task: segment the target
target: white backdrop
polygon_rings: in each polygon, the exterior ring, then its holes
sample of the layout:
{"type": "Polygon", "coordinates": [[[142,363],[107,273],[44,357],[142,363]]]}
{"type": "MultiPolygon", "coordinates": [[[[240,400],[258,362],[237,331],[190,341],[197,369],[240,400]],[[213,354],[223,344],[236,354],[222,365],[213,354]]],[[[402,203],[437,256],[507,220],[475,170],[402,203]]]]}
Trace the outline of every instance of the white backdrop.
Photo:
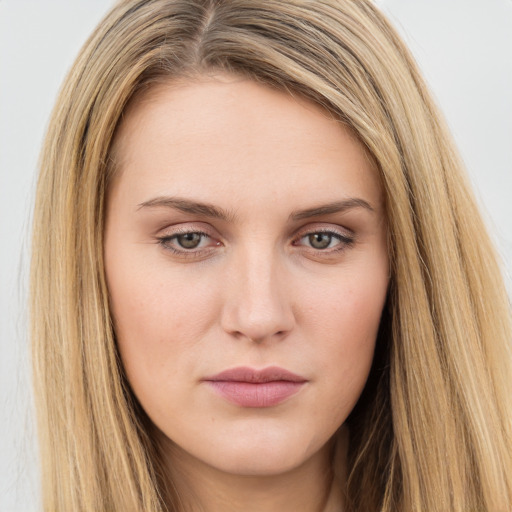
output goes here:
{"type": "MultiPolygon", "coordinates": [[[[112,4],[112,0],[0,0],[0,510],[4,512],[29,512],[37,509],[37,464],[30,396],[26,328],[26,285],[30,215],[38,154],[50,110],[61,82],[74,57],[94,26],[112,4]]],[[[378,4],[390,17],[409,43],[446,117],[461,151],[509,276],[512,271],[512,116],[512,0],[379,0],[378,4]]]]}

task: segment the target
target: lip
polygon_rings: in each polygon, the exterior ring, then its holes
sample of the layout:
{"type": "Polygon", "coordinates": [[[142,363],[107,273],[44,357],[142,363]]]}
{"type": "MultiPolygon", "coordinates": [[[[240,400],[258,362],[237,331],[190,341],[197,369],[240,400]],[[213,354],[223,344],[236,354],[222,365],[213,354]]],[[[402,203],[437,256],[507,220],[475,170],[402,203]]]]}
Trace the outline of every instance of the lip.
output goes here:
{"type": "Polygon", "coordinates": [[[203,379],[214,391],[230,402],[241,407],[262,408],[275,406],[283,402],[300,391],[303,386],[309,381],[305,378],[275,365],[260,370],[247,367],[240,367],[229,369],[203,379]]]}

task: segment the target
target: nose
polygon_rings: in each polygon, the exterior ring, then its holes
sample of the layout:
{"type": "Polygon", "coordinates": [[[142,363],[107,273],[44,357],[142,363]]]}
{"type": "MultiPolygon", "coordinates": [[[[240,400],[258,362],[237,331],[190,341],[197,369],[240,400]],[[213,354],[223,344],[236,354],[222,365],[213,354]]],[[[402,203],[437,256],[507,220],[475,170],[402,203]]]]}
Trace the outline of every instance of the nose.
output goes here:
{"type": "Polygon", "coordinates": [[[225,297],[221,319],[222,329],[231,335],[241,339],[246,339],[258,343],[262,343],[266,341],[282,339],[288,335],[293,328],[295,323],[290,286],[286,281],[286,275],[278,257],[269,250],[266,254],[259,247],[248,250],[230,265],[229,275],[224,287],[225,297]]]}

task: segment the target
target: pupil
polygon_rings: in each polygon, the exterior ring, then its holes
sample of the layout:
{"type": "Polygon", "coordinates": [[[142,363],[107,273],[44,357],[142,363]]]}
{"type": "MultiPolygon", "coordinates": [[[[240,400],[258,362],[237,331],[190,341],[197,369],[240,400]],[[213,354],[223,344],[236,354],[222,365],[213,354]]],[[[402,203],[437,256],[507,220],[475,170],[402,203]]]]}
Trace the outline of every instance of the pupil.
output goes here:
{"type": "Polygon", "coordinates": [[[324,233],[314,233],[316,234],[309,235],[309,239],[311,246],[317,249],[323,249],[327,248],[330,244],[332,239],[331,235],[324,233]]]}
{"type": "Polygon", "coordinates": [[[177,239],[180,246],[187,249],[191,249],[196,248],[199,244],[201,239],[201,235],[197,233],[187,233],[182,235],[179,235],[177,239]]]}

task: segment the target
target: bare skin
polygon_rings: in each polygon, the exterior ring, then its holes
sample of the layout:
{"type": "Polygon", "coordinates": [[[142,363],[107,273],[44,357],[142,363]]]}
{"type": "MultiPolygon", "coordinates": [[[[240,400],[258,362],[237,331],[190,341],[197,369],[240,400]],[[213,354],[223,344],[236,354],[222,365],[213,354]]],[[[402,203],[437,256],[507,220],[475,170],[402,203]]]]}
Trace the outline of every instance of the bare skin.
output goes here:
{"type": "Polygon", "coordinates": [[[197,472],[197,462],[181,450],[167,441],[167,451],[173,455],[168,458],[168,471],[173,484],[179,489],[185,512],[237,512],[241,510],[249,512],[267,511],[300,512],[343,512],[342,491],[345,472],[345,463],[347,432],[342,430],[339,434],[336,446],[330,442],[323,451],[317,455],[313,461],[307,461],[299,467],[280,475],[263,476],[240,476],[227,473],[220,475],[216,469],[205,465],[197,472]],[[332,469],[333,458],[338,463],[339,471],[335,477],[332,469]]]}
{"type": "Polygon", "coordinates": [[[386,229],[379,175],[357,138],[317,106],[237,76],[217,75],[157,87],[133,103],[126,114],[114,145],[119,171],[108,196],[105,242],[105,264],[119,350],[129,384],[154,425],[169,474],[187,509],[206,512],[252,511],[265,512],[299,512],[340,511],[342,504],[343,457],[337,457],[335,487],[330,453],[334,437],[357,402],[369,372],[388,284],[386,229]],[[219,382],[218,376],[242,368],[252,374],[289,372],[296,381],[273,377],[271,382],[219,382]]]}

